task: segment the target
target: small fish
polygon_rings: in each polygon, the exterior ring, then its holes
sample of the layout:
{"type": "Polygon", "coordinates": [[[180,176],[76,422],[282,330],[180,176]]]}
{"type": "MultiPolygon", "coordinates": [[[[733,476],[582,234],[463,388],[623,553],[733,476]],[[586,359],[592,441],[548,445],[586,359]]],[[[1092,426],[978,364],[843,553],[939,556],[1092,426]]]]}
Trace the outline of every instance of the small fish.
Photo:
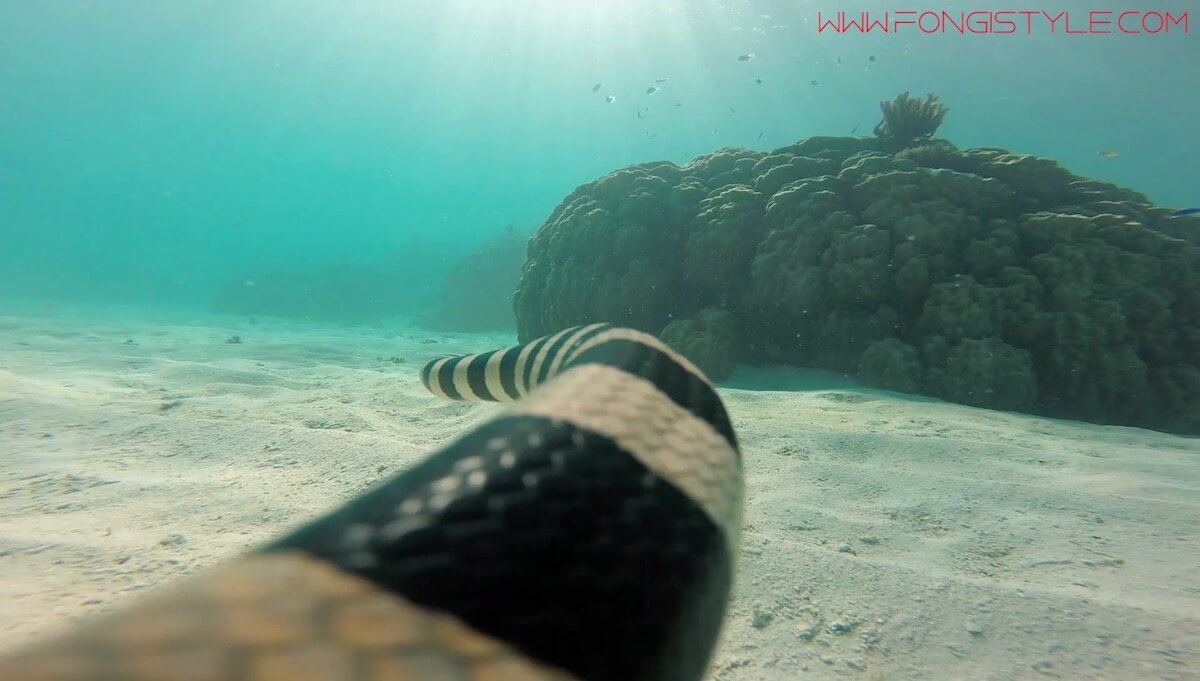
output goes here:
{"type": "Polygon", "coordinates": [[[653,86],[646,88],[645,93],[647,95],[652,95],[656,93],[660,90],[658,87],[653,86]]]}
{"type": "Polygon", "coordinates": [[[737,60],[744,62],[754,59],[756,55],[750,53],[738,55],[737,60]]]}
{"type": "Polygon", "coordinates": [[[678,103],[675,103],[675,107],[682,107],[684,103],[680,102],[676,102],[678,103]]]}
{"type": "Polygon", "coordinates": [[[853,136],[857,131],[859,127],[859,126],[856,125],[850,132],[850,136],[851,134],[853,136]]]}
{"type": "Polygon", "coordinates": [[[614,95],[608,95],[606,98],[606,102],[612,104],[616,99],[614,95]]]}
{"type": "Polygon", "coordinates": [[[644,119],[640,110],[639,110],[634,112],[636,113],[638,119],[644,119]]]}
{"type": "Polygon", "coordinates": [[[730,112],[731,114],[735,113],[735,108],[730,108],[730,112]]]}
{"type": "Polygon", "coordinates": [[[758,84],[762,84],[764,82],[762,78],[757,78],[755,82],[758,84]]]}
{"type": "Polygon", "coordinates": [[[1119,156],[1119,152],[1112,150],[1101,150],[1099,153],[1100,156],[1106,158],[1115,158],[1119,156]]]}
{"type": "Polygon", "coordinates": [[[819,84],[820,83],[816,80],[811,80],[810,83],[814,86],[818,86],[819,84]]]}
{"type": "Polygon", "coordinates": [[[760,131],[759,136],[758,134],[757,139],[761,140],[764,134],[765,133],[760,131]]]}
{"type": "Polygon", "coordinates": [[[840,58],[841,57],[835,57],[835,64],[840,65],[841,65],[842,61],[840,58]]]}
{"type": "Polygon", "coordinates": [[[593,86],[592,91],[595,92],[597,91],[602,87],[602,83],[597,83],[593,86]]]}
{"type": "Polygon", "coordinates": [[[654,81],[657,83],[663,83],[668,82],[669,78],[659,78],[654,81]]]}
{"type": "Polygon", "coordinates": [[[1174,211],[1169,215],[1172,217],[1179,217],[1197,214],[1200,213],[1200,208],[1187,208],[1174,211]]]}
{"type": "Polygon", "coordinates": [[[876,57],[874,55],[870,55],[872,56],[869,56],[868,61],[873,63],[877,61],[876,57]]]}

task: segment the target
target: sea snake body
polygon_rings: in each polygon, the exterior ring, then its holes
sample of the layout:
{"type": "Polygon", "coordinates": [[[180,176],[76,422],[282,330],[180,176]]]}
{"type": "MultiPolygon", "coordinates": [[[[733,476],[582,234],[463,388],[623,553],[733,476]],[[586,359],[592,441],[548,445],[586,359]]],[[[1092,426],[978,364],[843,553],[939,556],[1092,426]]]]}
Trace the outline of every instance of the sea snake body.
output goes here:
{"type": "Polygon", "coordinates": [[[742,504],[741,461],[731,423],[714,388],[697,368],[653,337],[639,332],[595,323],[491,353],[433,359],[420,370],[422,383],[440,398],[515,402],[512,406],[424,460],[331,513],[241,558],[139,603],[0,660],[0,680],[337,681],[356,679],[411,681],[694,681],[704,674],[722,623],[735,568],[742,504]]]}

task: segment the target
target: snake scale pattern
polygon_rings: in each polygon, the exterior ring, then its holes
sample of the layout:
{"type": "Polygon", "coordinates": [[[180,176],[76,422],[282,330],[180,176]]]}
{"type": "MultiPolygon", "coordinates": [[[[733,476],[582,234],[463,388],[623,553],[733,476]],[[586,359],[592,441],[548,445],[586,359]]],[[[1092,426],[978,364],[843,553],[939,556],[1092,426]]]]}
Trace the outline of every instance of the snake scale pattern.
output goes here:
{"type": "Polygon", "coordinates": [[[742,508],[741,460],[730,420],[714,388],[697,368],[649,334],[595,323],[491,353],[433,359],[421,369],[422,383],[444,399],[513,402],[506,410],[422,461],[323,517],[229,563],[0,660],[0,679],[7,681],[417,681],[694,681],[703,677],[724,617],[735,568],[742,508]]]}

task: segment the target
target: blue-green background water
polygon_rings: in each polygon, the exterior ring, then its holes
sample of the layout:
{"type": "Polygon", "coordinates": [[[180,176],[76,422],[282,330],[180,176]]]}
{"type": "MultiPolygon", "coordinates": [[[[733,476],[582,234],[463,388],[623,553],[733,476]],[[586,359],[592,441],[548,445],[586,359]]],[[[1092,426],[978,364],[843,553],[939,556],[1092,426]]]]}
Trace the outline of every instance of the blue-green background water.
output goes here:
{"type": "MultiPolygon", "coordinates": [[[[363,263],[382,265],[424,282],[442,276],[452,256],[498,234],[507,223],[532,231],[573,187],[628,164],[664,159],[681,163],[726,145],[768,149],[812,135],[871,134],[881,101],[903,91],[938,92],[951,111],[939,134],[963,147],[990,146],[1055,158],[1077,173],[1139,189],[1163,206],[1200,204],[1200,7],[1192,0],[1154,0],[1104,8],[1192,12],[1189,31],[1163,36],[1012,35],[1008,36],[817,35],[817,11],[903,9],[890,2],[562,0],[324,0],[42,1],[0,0],[0,296],[48,300],[100,300],[205,307],[221,285],[263,270],[363,263]],[[644,94],[661,77],[660,93],[644,94]]],[[[1094,9],[1088,0],[1020,4],[1055,11],[1094,9]]],[[[964,3],[925,2],[906,8],[960,11],[964,3]]],[[[429,291],[414,288],[396,293],[417,300],[429,291]]],[[[988,10],[1017,7],[997,1],[988,10]]]]}

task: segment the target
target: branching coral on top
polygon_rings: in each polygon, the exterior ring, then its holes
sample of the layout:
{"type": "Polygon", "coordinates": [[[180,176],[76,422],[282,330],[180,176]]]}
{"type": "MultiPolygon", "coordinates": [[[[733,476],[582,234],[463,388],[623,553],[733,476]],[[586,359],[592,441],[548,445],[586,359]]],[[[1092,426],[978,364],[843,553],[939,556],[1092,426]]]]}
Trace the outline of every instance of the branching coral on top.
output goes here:
{"type": "Polygon", "coordinates": [[[924,101],[910,97],[907,91],[891,101],[880,102],[883,118],[873,131],[878,137],[900,141],[908,141],[932,137],[943,121],[949,109],[940,103],[936,94],[930,93],[924,101]]]}

